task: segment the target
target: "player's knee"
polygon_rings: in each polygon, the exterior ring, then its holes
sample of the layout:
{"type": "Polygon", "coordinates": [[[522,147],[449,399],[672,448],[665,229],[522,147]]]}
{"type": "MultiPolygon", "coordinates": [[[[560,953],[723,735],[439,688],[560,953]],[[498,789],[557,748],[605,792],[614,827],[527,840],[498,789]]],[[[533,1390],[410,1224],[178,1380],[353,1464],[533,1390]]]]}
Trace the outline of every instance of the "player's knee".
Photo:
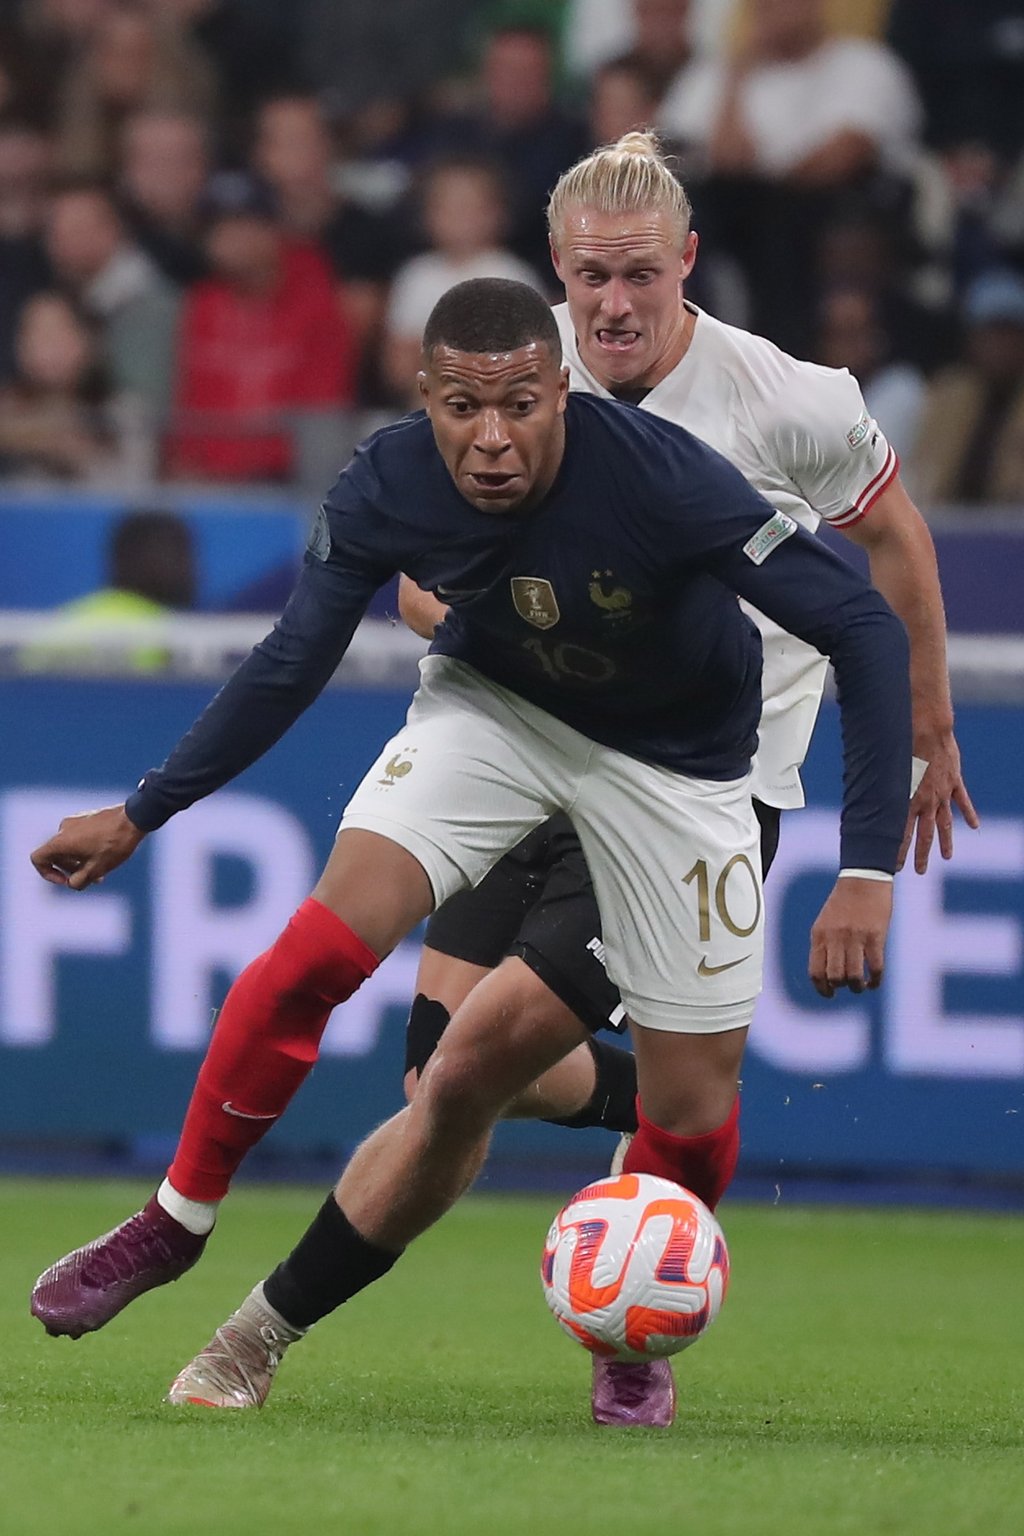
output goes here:
{"type": "Polygon", "coordinates": [[[301,905],[265,956],[261,957],[266,985],[280,996],[314,997],[332,1006],[347,1000],[376,967],[379,959],[347,925],[319,901],[310,898],[301,905]]]}
{"type": "Polygon", "coordinates": [[[416,1108],[432,1121],[445,1125],[471,1125],[475,1128],[486,1124],[497,1117],[502,1106],[502,1099],[483,1059],[471,1050],[446,1043],[432,1056],[419,1080],[414,1101],[416,1108]]]}
{"type": "Polygon", "coordinates": [[[684,1086],[674,1089],[648,1090],[643,1093],[642,1109],[645,1116],[654,1126],[673,1136],[686,1137],[700,1136],[714,1132],[729,1116],[736,1099],[737,1081],[733,1078],[719,1083],[706,1082],[691,1089],[684,1086]]]}

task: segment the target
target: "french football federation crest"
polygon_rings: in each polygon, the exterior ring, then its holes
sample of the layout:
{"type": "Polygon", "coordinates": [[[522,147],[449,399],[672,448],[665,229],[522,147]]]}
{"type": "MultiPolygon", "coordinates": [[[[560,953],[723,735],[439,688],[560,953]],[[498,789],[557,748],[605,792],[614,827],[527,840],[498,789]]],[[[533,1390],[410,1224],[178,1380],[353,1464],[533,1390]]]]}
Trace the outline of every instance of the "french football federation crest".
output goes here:
{"type": "Polygon", "coordinates": [[[377,781],[378,785],[388,788],[393,787],[396,782],[410,773],[414,765],[407,756],[403,758],[402,753],[407,751],[410,756],[416,753],[416,748],[401,749],[392,756],[384,769],[384,777],[377,781]]]}
{"type": "Polygon", "coordinates": [[[535,627],[545,630],[559,623],[560,611],[551,583],[544,579],[532,577],[511,577],[511,588],[515,609],[522,618],[535,627]]]}
{"type": "Polygon", "coordinates": [[[613,573],[609,570],[602,572],[594,570],[591,575],[588,591],[591,601],[602,610],[606,617],[612,619],[631,617],[633,594],[623,587],[613,585],[610,590],[605,590],[605,582],[613,577],[613,573]]]}

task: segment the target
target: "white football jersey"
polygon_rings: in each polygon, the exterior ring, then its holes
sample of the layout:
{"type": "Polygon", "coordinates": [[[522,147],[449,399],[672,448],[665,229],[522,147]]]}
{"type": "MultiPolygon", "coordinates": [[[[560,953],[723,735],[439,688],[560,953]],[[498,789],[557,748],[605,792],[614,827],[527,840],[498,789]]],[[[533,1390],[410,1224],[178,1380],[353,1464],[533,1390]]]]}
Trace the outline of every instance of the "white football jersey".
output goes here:
{"type": "MultiPolygon", "coordinates": [[[[866,410],[858,383],[848,372],[796,360],[764,338],[725,324],[688,304],[697,318],[691,342],[679,364],[644,399],[640,407],[687,429],[729,459],[768,501],[813,533],[822,518],[839,528],[861,519],[899,471],[896,455],[866,410]]],[[[827,664],[819,652],[779,628],[759,612],[743,604],[762,632],[764,647],[763,706],[752,791],[763,802],[785,809],[805,803],[799,775],[819,708],[827,664]]],[[[567,304],[554,308],[572,388],[609,396],[581,361],[567,304]]]]}

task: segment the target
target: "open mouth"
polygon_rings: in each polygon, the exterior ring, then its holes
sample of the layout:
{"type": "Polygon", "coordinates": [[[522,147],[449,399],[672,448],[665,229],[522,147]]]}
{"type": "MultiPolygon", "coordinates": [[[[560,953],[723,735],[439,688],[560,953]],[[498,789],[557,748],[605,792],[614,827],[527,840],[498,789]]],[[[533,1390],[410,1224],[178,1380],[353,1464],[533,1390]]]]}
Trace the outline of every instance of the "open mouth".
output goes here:
{"type": "Polygon", "coordinates": [[[606,349],[614,351],[627,351],[639,341],[640,333],[634,330],[623,330],[599,329],[596,334],[599,345],[606,349]]]}
{"type": "Polygon", "coordinates": [[[486,491],[499,491],[503,490],[513,483],[518,477],[512,472],[471,472],[469,478],[478,489],[486,491]]]}

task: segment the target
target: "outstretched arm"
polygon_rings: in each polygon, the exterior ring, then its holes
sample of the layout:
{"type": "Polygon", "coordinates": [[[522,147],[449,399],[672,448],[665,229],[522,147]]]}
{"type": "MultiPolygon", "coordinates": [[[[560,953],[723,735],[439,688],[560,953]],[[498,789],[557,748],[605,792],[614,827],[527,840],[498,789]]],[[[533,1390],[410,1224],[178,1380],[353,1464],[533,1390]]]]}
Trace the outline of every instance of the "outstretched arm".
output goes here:
{"type": "Polygon", "coordinates": [[[343,656],[374,587],[373,580],[359,581],[347,573],[333,572],[321,562],[308,559],[292,598],[271,634],[253,650],[174,748],[162,768],[148,772],[126,803],[63,820],[56,834],[32,853],[32,862],[42,878],[80,891],[97,882],[129,858],[145,834],[163,825],[172,815],[227,783],[264,754],[280,738],[323,689],[343,656]]]}
{"type": "Polygon", "coordinates": [[[919,874],[926,870],[936,830],[942,857],[949,860],[953,851],[953,805],[957,806],[966,824],[975,829],[980,823],[963,780],[955,735],[947,666],[945,619],[933,542],[926,524],[898,478],[886,489],[865,517],[841,530],[868,553],[872,581],[905,625],[910,643],[914,756],[929,765],[912,800],[898,864],[902,867],[916,830],[914,865],[919,874]]]}

